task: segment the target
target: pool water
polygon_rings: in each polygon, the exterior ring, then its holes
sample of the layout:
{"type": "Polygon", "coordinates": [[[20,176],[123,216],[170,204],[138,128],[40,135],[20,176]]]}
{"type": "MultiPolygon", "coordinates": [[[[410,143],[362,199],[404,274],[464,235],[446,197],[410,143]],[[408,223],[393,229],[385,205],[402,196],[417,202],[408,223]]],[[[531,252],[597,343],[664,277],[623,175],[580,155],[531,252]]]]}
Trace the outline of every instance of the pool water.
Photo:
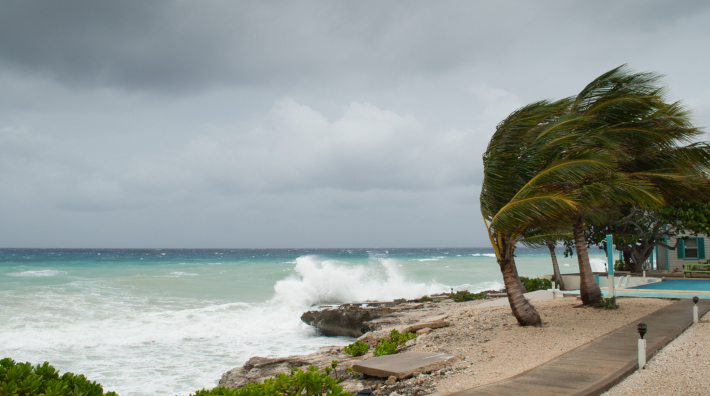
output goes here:
{"type": "Polygon", "coordinates": [[[682,290],[705,291],[710,291],[710,280],[685,280],[675,279],[671,280],[665,279],[660,282],[651,283],[628,288],[630,289],[661,290],[682,290]]]}

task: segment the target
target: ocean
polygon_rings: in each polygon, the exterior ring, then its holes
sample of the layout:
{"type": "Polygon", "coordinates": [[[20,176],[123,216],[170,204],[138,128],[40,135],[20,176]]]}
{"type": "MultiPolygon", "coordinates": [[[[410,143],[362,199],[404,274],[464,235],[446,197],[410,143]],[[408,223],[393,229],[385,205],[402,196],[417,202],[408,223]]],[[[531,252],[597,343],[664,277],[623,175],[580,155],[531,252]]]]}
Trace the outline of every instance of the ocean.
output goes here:
{"type": "MultiPolygon", "coordinates": [[[[47,361],[62,372],[80,373],[122,396],[187,395],[199,389],[215,387],[223,372],[242,364],[252,356],[271,357],[310,353],[325,345],[345,345],[353,341],[344,337],[321,337],[310,327],[300,321],[300,314],[319,304],[413,298],[455,289],[475,292],[504,287],[492,248],[438,248],[434,249],[0,249],[0,356],[35,364],[47,361]]],[[[553,273],[548,250],[517,249],[516,261],[521,277],[553,273]]],[[[557,253],[562,273],[577,272],[576,257],[566,258],[557,253]]],[[[597,249],[589,249],[593,269],[603,271],[605,256],[597,249]]]]}

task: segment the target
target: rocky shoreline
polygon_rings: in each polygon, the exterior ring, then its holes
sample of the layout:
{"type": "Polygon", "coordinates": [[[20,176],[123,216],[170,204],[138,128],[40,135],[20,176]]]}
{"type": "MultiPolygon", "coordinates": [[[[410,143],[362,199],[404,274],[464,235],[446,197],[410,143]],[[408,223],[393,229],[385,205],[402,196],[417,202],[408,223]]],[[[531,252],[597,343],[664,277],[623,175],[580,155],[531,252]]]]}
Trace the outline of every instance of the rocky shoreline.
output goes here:
{"type": "Polygon", "coordinates": [[[342,384],[346,391],[354,393],[364,388],[371,388],[374,394],[400,396],[441,395],[501,380],[525,371],[667,305],[668,300],[650,299],[619,299],[619,310],[605,310],[582,307],[576,298],[569,297],[532,302],[543,319],[543,326],[535,328],[518,326],[507,305],[496,307],[477,307],[487,300],[456,303],[449,299],[438,302],[415,302],[346,304],[330,309],[321,309],[304,313],[303,322],[317,325],[323,334],[360,334],[358,339],[372,346],[382,337],[387,337],[392,328],[417,332],[419,337],[407,342],[402,351],[445,353],[454,357],[448,361],[446,367],[430,372],[413,373],[411,378],[381,378],[365,376],[354,378],[346,373],[345,369],[373,357],[371,348],[364,356],[352,357],[346,354],[337,346],[324,347],[312,354],[275,358],[253,357],[241,367],[237,367],[223,374],[218,384],[232,388],[271,377],[280,372],[287,373],[291,367],[306,368],[311,365],[322,368],[330,365],[333,360],[338,361],[338,375],[347,378],[342,384]]]}

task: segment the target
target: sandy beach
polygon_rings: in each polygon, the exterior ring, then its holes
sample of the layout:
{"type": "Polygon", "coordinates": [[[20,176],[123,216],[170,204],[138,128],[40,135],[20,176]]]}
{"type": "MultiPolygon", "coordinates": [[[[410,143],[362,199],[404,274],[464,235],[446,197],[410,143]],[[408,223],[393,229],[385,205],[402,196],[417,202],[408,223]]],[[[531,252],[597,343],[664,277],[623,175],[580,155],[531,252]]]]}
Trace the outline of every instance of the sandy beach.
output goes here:
{"type": "MultiPolygon", "coordinates": [[[[582,307],[578,298],[563,298],[552,300],[532,302],[544,321],[542,327],[522,327],[518,325],[508,306],[492,308],[476,308],[477,303],[446,303],[445,308],[449,312],[452,326],[436,330],[417,339],[417,343],[409,350],[446,352],[460,356],[462,360],[435,381],[431,394],[444,395],[457,391],[495,382],[521,373],[670,304],[671,300],[651,299],[618,299],[619,309],[611,310],[582,307]]],[[[424,379],[410,379],[404,381],[416,382],[424,379]]]]}

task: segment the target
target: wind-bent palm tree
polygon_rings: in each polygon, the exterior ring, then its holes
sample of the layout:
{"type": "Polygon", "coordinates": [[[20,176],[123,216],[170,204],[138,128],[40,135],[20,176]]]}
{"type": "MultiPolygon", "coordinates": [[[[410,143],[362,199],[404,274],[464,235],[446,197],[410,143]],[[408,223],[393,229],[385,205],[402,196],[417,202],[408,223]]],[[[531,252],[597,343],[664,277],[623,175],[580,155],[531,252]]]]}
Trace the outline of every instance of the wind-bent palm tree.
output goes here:
{"type": "Polygon", "coordinates": [[[524,291],[518,278],[514,258],[515,245],[524,238],[526,231],[544,222],[551,224],[560,223],[549,219],[550,214],[562,214],[577,208],[577,199],[574,195],[548,187],[557,183],[581,183],[592,174],[607,171],[613,168],[612,158],[600,152],[592,151],[571,153],[561,160],[556,159],[561,150],[559,146],[549,144],[550,139],[539,139],[540,135],[548,133],[569,108],[572,101],[566,99],[556,102],[541,101],[531,104],[515,111],[498,125],[483,157],[484,169],[481,197],[481,209],[491,242],[496,254],[503,277],[512,311],[521,325],[540,325],[542,320],[523,295],[524,291]]]}
{"type": "Polygon", "coordinates": [[[571,227],[579,263],[582,299],[585,304],[596,304],[601,298],[600,288],[593,279],[584,236],[584,222],[605,217],[605,208],[621,203],[631,202],[648,207],[663,203],[664,182],[678,187],[673,191],[690,191],[699,163],[707,164],[710,155],[705,145],[693,145],[682,148],[677,143],[697,136],[697,131],[688,124],[686,111],[677,104],[666,104],[663,99],[663,89],[656,86],[658,76],[649,73],[629,74],[623,66],[595,78],[576,98],[552,102],[537,102],[517,110],[498,125],[484,156],[484,178],[481,195],[481,209],[505,282],[511,307],[520,325],[539,324],[540,318],[522,295],[513,258],[516,243],[537,229],[571,227]]]}
{"type": "Polygon", "coordinates": [[[659,86],[660,75],[652,73],[630,73],[625,66],[620,66],[600,76],[585,87],[575,99],[569,114],[583,121],[572,128],[561,128],[553,129],[557,134],[557,144],[568,144],[571,150],[601,150],[613,157],[616,168],[612,174],[599,175],[576,186],[566,187],[578,190],[580,205],[568,214],[572,227],[580,272],[580,293],[585,304],[596,304],[601,298],[601,292],[592,277],[584,234],[584,223],[606,215],[605,207],[613,206],[623,203],[634,203],[642,207],[660,206],[665,198],[690,196],[703,179],[700,169],[707,166],[710,151],[704,142],[683,146],[679,145],[698,137],[702,133],[689,122],[689,112],[678,103],[667,104],[665,100],[665,88],[659,86]]]}

